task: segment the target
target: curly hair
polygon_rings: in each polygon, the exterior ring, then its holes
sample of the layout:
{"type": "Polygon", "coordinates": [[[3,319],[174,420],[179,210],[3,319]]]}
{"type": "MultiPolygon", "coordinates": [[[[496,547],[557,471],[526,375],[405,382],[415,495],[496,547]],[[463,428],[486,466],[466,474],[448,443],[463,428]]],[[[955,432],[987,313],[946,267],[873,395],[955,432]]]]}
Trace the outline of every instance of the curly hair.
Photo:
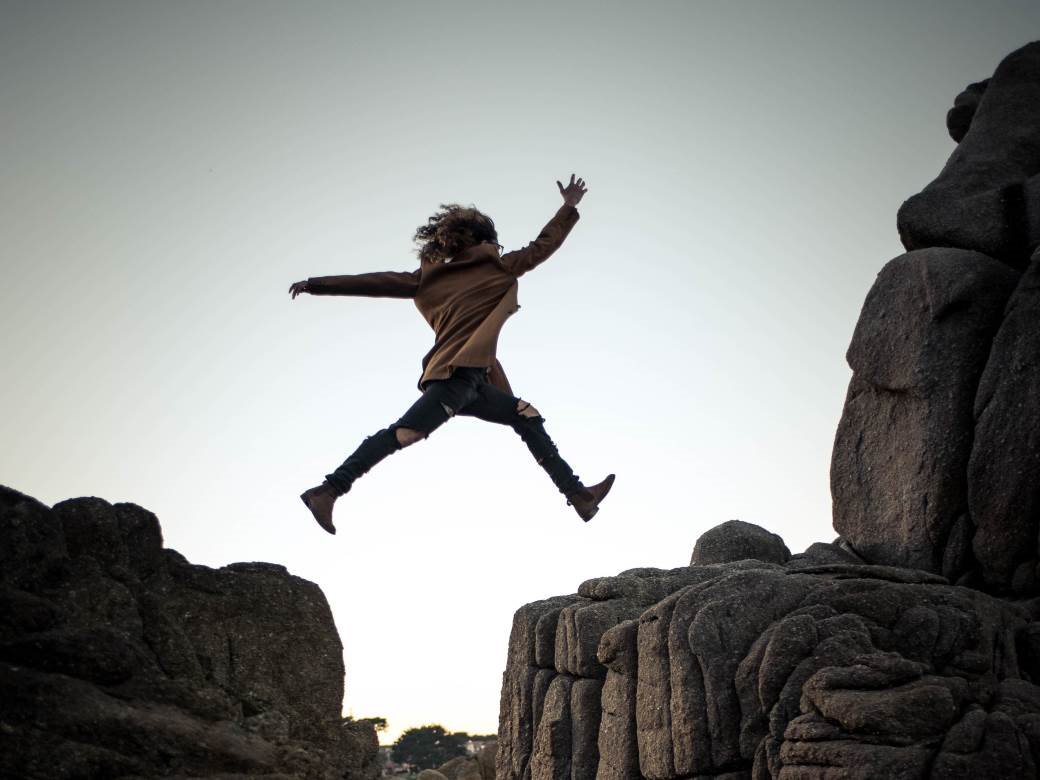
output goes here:
{"type": "Polygon", "coordinates": [[[440,210],[427,219],[427,223],[417,228],[412,239],[421,245],[415,250],[422,262],[443,262],[464,249],[476,244],[487,241],[497,244],[497,232],[492,219],[471,205],[466,207],[456,203],[440,204],[440,210]]]}

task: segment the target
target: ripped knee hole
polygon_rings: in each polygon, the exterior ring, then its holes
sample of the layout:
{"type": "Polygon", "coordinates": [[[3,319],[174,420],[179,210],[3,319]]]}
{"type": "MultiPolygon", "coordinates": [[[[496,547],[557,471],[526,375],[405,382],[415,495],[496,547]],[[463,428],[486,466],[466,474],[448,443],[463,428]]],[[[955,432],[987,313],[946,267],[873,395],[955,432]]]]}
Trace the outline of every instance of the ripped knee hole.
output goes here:
{"type": "Polygon", "coordinates": [[[395,429],[395,435],[398,442],[402,447],[406,447],[419,441],[426,438],[426,434],[420,431],[414,429],[403,427],[399,427],[395,429]]]}
{"type": "Polygon", "coordinates": [[[525,400],[518,399],[517,412],[522,416],[529,418],[540,417],[538,410],[525,400]]]}

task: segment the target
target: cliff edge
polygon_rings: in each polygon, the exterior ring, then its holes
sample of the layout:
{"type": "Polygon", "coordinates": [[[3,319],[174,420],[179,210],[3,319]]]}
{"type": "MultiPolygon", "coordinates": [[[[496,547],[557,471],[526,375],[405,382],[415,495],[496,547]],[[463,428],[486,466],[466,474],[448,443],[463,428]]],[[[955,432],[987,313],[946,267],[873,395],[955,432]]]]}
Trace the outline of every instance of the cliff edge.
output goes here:
{"type": "Polygon", "coordinates": [[[672,570],[637,569],[581,583],[576,593],[523,605],[515,614],[501,693],[497,780],[846,780],[1037,778],[1040,766],[1040,256],[1040,43],[1032,43],[1007,56],[990,79],[969,85],[955,100],[946,125],[957,146],[940,175],[900,208],[896,224],[907,252],[884,265],[867,296],[846,357],[853,373],[834,444],[831,472],[835,539],[792,556],[780,538],[754,525],[730,521],[698,539],[690,565],[672,570]]]}
{"type": "Polygon", "coordinates": [[[68,778],[190,777],[373,778],[378,741],[370,724],[341,718],[344,678],[342,647],[326,598],[315,584],[289,574],[284,567],[265,563],[236,563],[216,570],[188,563],[178,552],[164,548],[159,522],[153,514],[131,503],[111,504],[98,498],[75,498],[49,507],[12,489],[0,486],[0,759],[0,777],[53,779],[68,778]]]}

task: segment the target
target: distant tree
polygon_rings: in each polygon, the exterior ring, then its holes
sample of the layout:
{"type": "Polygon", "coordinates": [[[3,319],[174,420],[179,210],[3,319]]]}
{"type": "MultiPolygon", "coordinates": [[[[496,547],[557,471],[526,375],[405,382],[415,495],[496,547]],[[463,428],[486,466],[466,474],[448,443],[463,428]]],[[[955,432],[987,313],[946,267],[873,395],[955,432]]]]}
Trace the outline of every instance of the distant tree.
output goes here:
{"type": "Polygon", "coordinates": [[[466,755],[465,744],[468,735],[464,733],[447,733],[441,725],[431,724],[405,730],[394,744],[391,753],[392,760],[399,764],[409,764],[421,769],[431,769],[439,767],[454,757],[466,755]]]}

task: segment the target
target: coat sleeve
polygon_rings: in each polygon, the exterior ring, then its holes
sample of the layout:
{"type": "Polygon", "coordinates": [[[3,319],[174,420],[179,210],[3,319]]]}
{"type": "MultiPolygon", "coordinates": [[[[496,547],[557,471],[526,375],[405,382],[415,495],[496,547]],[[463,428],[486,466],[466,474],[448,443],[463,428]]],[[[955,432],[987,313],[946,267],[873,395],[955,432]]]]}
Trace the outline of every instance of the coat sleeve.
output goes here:
{"type": "Polygon", "coordinates": [[[336,295],[405,298],[414,298],[419,286],[421,271],[418,269],[412,272],[379,272],[348,275],[313,277],[307,279],[307,292],[314,295],[336,295]]]}
{"type": "Polygon", "coordinates": [[[578,220],[580,215],[575,207],[564,204],[543,228],[537,238],[525,247],[502,255],[501,262],[514,276],[519,276],[535,267],[554,253],[562,243],[578,220]]]}

